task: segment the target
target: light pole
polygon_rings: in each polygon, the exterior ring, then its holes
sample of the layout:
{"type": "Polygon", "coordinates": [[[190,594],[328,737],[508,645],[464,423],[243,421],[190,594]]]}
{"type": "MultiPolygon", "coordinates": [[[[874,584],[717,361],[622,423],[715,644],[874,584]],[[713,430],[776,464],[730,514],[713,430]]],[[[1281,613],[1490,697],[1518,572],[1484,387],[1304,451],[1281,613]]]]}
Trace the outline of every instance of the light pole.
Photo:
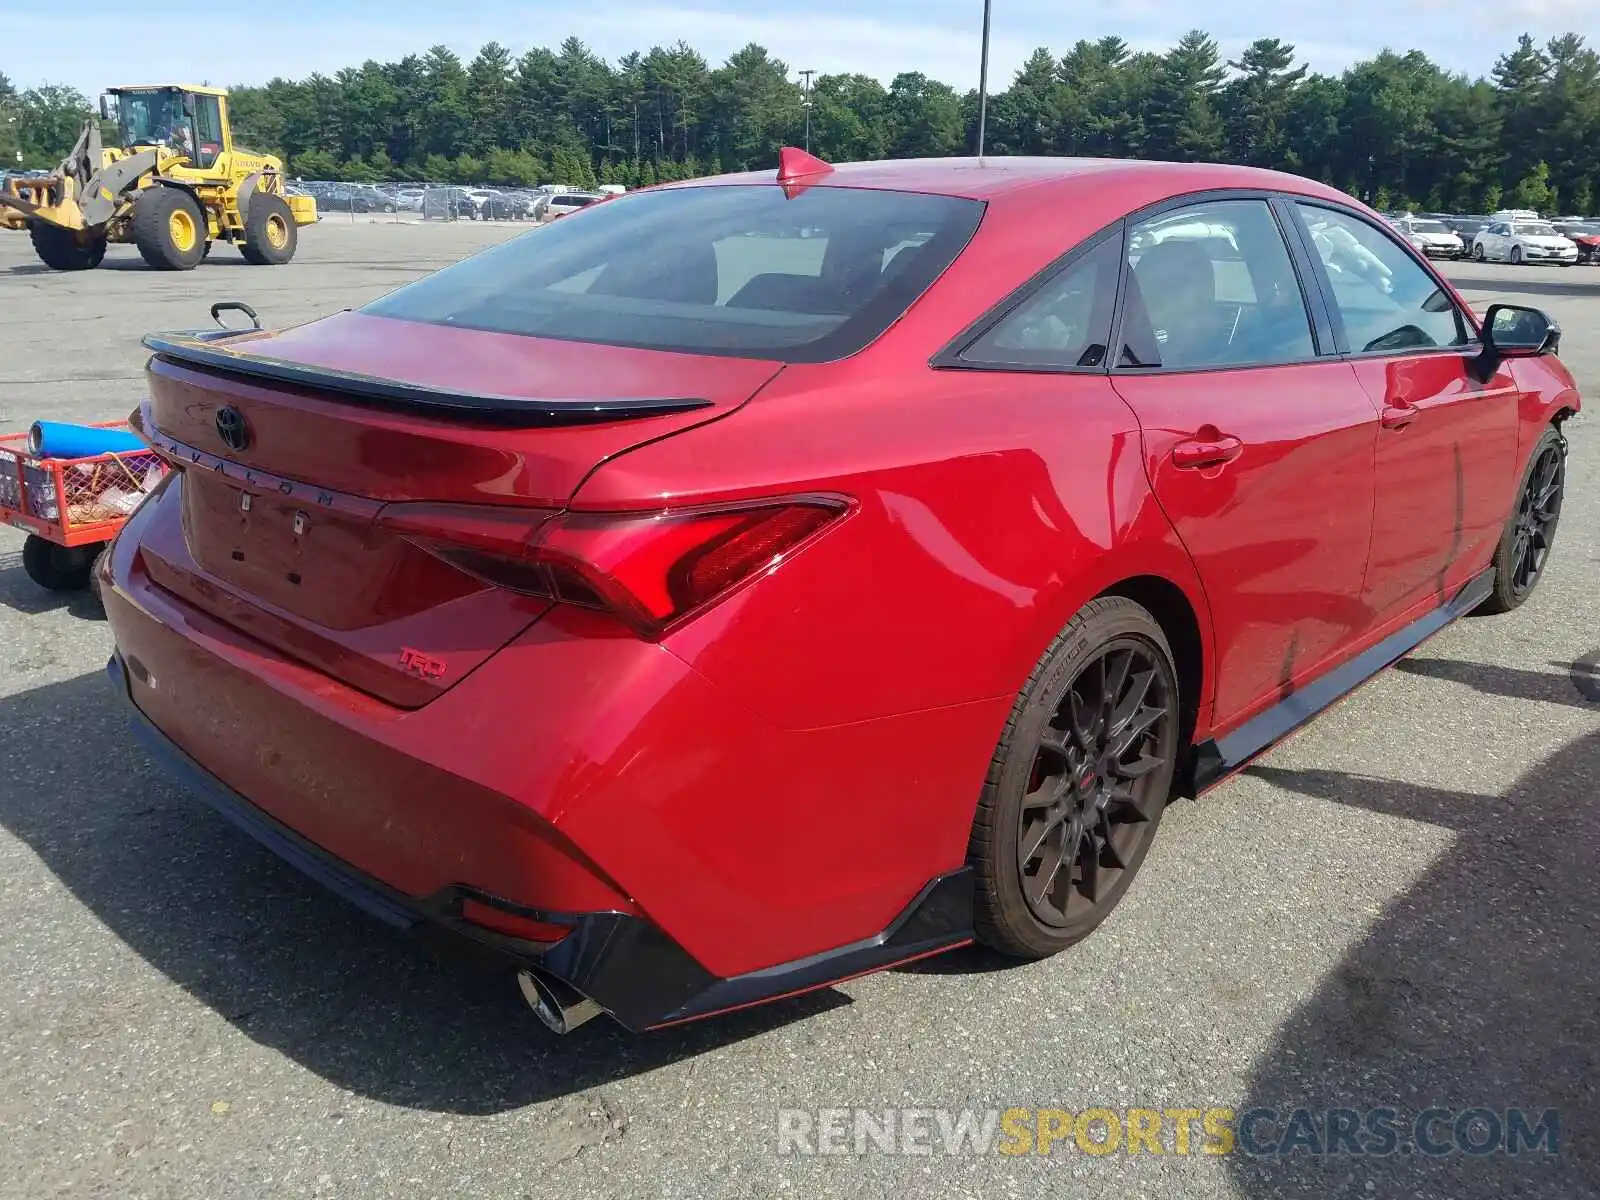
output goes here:
{"type": "Polygon", "coordinates": [[[805,69],[798,72],[804,78],[803,95],[803,106],[805,117],[804,148],[808,154],[810,147],[812,102],[811,97],[811,81],[815,71],[811,69],[805,69]]]}
{"type": "Polygon", "coordinates": [[[989,55],[991,9],[991,0],[984,0],[981,49],[979,95],[979,108],[977,142],[977,156],[981,159],[984,153],[986,128],[987,86],[987,74],[989,55]]]}

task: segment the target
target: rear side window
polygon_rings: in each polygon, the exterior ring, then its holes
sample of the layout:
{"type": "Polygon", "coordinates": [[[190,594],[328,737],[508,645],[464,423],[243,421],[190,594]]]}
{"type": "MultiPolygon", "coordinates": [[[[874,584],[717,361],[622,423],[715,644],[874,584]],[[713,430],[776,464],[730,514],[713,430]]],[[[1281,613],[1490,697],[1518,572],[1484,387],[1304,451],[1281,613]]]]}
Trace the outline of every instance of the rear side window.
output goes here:
{"type": "Polygon", "coordinates": [[[1468,332],[1451,299],[1432,276],[1390,237],[1355,216],[1300,202],[1299,207],[1331,287],[1336,317],[1342,322],[1350,353],[1389,353],[1465,345],[1468,332]]]}
{"type": "Polygon", "coordinates": [[[696,186],[628,195],[508,242],[391,293],[362,310],[373,315],[492,331],[663,350],[776,359],[793,362],[822,361],[854,353],[882,333],[955,258],[977,227],[984,205],[962,198],[847,188],[809,187],[790,196],[777,184],[696,186]]]}
{"type": "Polygon", "coordinates": [[[1059,270],[959,354],[966,363],[1022,368],[1068,369],[1097,367],[1104,362],[1120,265],[1121,237],[1107,237],[1092,249],[1059,270]]]}

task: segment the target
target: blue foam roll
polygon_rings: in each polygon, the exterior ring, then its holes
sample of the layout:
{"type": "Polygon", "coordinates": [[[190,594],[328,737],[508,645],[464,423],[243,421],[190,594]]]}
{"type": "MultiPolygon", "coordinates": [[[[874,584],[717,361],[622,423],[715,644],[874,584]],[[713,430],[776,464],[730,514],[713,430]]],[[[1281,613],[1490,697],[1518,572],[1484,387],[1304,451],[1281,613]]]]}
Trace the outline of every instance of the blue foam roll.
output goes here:
{"type": "Polygon", "coordinates": [[[145,443],[136,435],[125,429],[98,428],[67,423],[46,421],[35,421],[29,430],[29,452],[38,458],[81,458],[110,453],[122,453],[146,449],[145,443]]]}

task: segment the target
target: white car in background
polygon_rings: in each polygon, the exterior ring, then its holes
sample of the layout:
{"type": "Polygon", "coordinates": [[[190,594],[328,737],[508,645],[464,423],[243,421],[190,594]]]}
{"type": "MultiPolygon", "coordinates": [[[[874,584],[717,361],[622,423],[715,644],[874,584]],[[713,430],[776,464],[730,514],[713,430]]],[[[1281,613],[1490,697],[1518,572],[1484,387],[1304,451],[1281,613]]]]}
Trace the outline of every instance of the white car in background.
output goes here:
{"type": "Polygon", "coordinates": [[[562,191],[548,196],[535,207],[533,214],[535,220],[541,223],[548,223],[606,198],[598,194],[573,191],[562,191]]]}
{"type": "Polygon", "coordinates": [[[1554,262],[1564,266],[1574,265],[1579,257],[1576,243],[1559,233],[1549,222],[1522,217],[1506,218],[1496,214],[1495,219],[1473,239],[1472,258],[1476,261],[1503,261],[1516,265],[1539,262],[1554,262]]]}
{"type": "Polygon", "coordinates": [[[1392,224],[1410,244],[1428,257],[1461,258],[1466,252],[1466,246],[1460,237],[1440,220],[1405,215],[1392,219],[1392,224]]]}

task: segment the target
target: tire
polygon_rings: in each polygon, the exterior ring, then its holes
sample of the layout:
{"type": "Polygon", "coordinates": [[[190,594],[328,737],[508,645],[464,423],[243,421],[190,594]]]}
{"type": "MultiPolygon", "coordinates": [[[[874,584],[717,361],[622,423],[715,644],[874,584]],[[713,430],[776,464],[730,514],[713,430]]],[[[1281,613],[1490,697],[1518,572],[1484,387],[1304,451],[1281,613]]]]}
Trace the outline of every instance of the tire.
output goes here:
{"type": "Polygon", "coordinates": [[[1523,262],[1523,252],[1520,246],[1513,245],[1509,255],[1509,261],[1511,265],[1521,266],[1523,262]]]}
{"type": "Polygon", "coordinates": [[[1481,244],[1474,244],[1471,250],[1471,260],[1481,263],[1486,261],[1485,251],[1481,244]]]}
{"type": "Polygon", "coordinates": [[[25,540],[23,548],[23,564],[25,572],[39,586],[52,591],[81,590],[89,585],[92,565],[101,547],[97,545],[74,548],[60,546],[37,535],[29,535],[25,540]]]}
{"type": "Polygon", "coordinates": [[[1094,600],[1076,614],[1043,655],[1015,703],[985,780],[969,840],[968,861],[975,874],[975,928],[980,941],[1006,954],[1032,959],[1050,956],[1086,937],[1121,900],[1152,843],[1171,790],[1179,749],[1179,688],[1171,652],[1159,623],[1135,601],[1115,596],[1094,600]],[[1137,768],[1137,777],[1124,778],[1119,768],[1137,768]],[[1105,707],[1106,689],[1115,703],[1105,707]]]}
{"type": "Polygon", "coordinates": [[[1552,427],[1546,429],[1534,447],[1517,492],[1515,503],[1493,558],[1494,589],[1477,611],[1492,614],[1509,612],[1525,602],[1539,582],[1554,542],[1564,495],[1566,441],[1558,430],[1552,427]]]}
{"type": "Polygon", "coordinates": [[[100,578],[102,566],[106,559],[110,549],[110,541],[89,548],[94,551],[89,570],[89,588],[103,613],[104,606],[100,578]]]}
{"type": "Polygon", "coordinates": [[[284,198],[273,193],[257,192],[251,199],[245,221],[241,251],[246,261],[254,265],[280,265],[290,262],[297,248],[297,228],[292,211],[284,198]]]}
{"type": "Polygon", "coordinates": [[[202,262],[207,231],[205,215],[196,199],[181,189],[155,184],[142,189],[134,204],[132,227],[134,241],[145,262],[154,269],[179,271],[192,269],[202,262]]]}
{"type": "Polygon", "coordinates": [[[80,238],[75,232],[37,220],[28,223],[30,239],[37,255],[44,264],[54,270],[69,271],[92,269],[100,264],[106,251],[106,241],[103,235],[80,238]]]}

